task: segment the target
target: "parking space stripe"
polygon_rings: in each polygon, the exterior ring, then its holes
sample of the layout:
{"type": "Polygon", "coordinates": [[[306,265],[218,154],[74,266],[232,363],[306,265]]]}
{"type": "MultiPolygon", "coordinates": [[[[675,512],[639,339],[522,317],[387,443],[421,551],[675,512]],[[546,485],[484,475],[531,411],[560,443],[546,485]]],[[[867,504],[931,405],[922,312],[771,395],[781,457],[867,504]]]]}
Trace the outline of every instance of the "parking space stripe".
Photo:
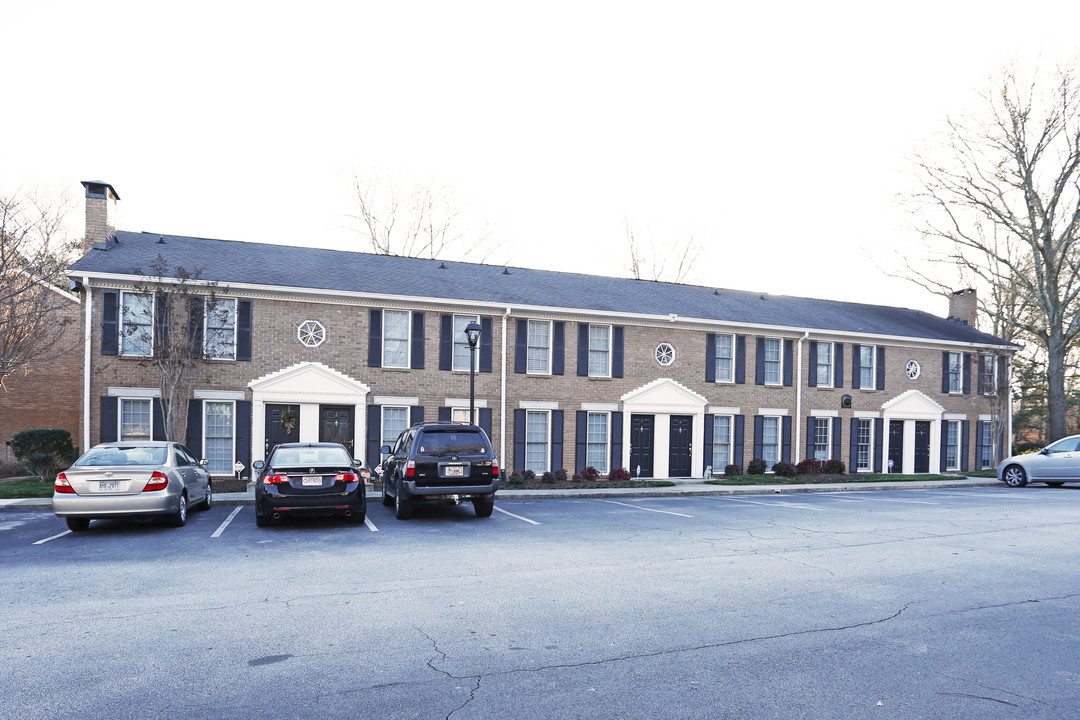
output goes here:
{"type": "Polygon", "coordinates": [[[374,525],[369,517],[365,515],[365,524],[371,532],[378,532],[378,528],[374,525]]]}
{"type": "Polygon", "coordinates": [[[242,509],[245,506],[237,506],[227,518],[226,518],[212,535],[211,538],[219,538],[225,529],[242,509]]]}
{"type": "Polygon", "coordinates": [[[915,504],[938,505],[941,503],[927,501],[894,499],[890,498],[882,498],[876,497],[872,500],[883,502],[890,502],[908,504],[915,504]]]}
{"type": "Polygon", "coordinates": [[[607,500],[599,500],[602,502],[619,505],[645,511],[673,515],[688,518],[692,518],[693,516],[675,512],[656,509],[630,504],[607,500]]]}
{"type": "Polygon", "coordinates": [[[36,545],[40,545],[50,541],[64,536],[68,534],[71,534],[72,530],[66,530],[66,531],[50,537],[37,541],[32,544],[36,545]]]}
{"type": "Polygon", "coordinates": [[[717,500],[725,500],[733,502],[738,502],[750,504],[755,504],[772,507],[785,507],[795,509],[802,509],[816,511],[824,511],[824,508],[816,508],[811,506],[785,502],[765,502],[749,500],[740,498],[724,497],[716,497],[717,500]]]}
{"type": "Polygon", "coordinates": [[[501,508],[496,506],[494,510],[509,516],[523,521],[530,524],[535,525],[539,525],[540,523],[524,517],[509,512],[501,508]]]}

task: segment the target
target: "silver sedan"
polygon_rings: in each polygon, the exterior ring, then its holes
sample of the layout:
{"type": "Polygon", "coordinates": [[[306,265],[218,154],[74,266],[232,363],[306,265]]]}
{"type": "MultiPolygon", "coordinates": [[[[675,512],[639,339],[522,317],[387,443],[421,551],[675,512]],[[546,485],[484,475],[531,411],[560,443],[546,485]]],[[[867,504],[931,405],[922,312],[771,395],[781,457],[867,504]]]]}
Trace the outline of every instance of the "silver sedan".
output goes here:
{"type": "Polygon", "coordinates": [[[997,469],[997,478],[1011,487],[1022,487],[1031,482],[1043,482],[1050,486],[1057,487],[1067,482],[1080,482],[1080,435],[1074,435],[1059,440],[1035,453],[1017,455],[1007,458],[1000,463],[997,469]]]}
{"type": "Polygon", "coordinates": [[[204,461],[197,461],[183,445],[173,442],[146,441],[142,442],[114,442],[97,445],[83,455],[68,469],[58,474],[54,484],[53,507],[55,515],[65,518],[69,529],[79,532],[88,529],[91,520],[97,518],[156,515],[166,517],[170,524],[178,527],[185,524],[189,507],[199,506],[208,509],[212,502],[211,478],[204,461]]]}

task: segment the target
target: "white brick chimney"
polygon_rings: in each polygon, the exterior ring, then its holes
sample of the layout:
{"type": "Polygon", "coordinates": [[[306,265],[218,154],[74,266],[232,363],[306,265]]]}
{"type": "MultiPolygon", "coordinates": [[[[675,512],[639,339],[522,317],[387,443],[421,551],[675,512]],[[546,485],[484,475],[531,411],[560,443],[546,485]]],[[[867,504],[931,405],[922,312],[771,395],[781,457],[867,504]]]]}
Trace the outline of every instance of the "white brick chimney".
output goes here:
{"type": "Polygon", "coordinates": [[[97,243],[103,243],[113,236],[116,230],[117,202],[120,198],[113,187],[107,183],[99,181],[82,181],[85,191],[85,221],[84,252],[88,252],[97,243]]]}
{"type": "Polygon", "coordinates": [[[977,329],[977,317],[978,303],[976,290],[971,288],[954,291],[949,298],[949,319],[961,321],[972,327],[977,329]]]}

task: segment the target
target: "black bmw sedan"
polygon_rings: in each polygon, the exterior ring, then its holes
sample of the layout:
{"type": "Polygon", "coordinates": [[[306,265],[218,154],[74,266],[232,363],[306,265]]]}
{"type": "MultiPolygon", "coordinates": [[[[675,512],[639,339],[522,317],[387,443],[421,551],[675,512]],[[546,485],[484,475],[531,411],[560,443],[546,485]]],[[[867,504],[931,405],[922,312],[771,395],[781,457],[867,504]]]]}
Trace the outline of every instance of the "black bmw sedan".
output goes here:
{"type": "Polygon", "coordinates": [[[259,472],[255,488],[256,524],[265,527],[282,518],[303,515],[343,515],[356,524],[363,523],[366,515],[366,487],[359,462],[354,460],[344,446],[334,443],[282,443],[274,448],[266,462],[256,461],[252,467],[259,472]]]}

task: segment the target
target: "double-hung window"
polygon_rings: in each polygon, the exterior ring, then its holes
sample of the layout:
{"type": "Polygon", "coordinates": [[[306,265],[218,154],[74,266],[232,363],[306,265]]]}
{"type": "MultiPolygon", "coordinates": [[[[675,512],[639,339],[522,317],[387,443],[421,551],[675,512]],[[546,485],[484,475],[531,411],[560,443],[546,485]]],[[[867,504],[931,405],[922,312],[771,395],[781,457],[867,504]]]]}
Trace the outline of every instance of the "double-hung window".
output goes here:
{"type": "Polygon", "coordinates": [[[121,354],[126,356],[149,357],[153,356],[154,330],[154,296],[150,294],[137,294],[124,292],[122,300],[121,354]]]}
{"type": "Polygon", "coordinates": [[[609,413],[589,412],[587,418],[587,436],[586,465],[594,467],[600,474],[607,474],[609,470],[609,413]]]}
{"type": "Polygon", "coordinates": [[[875,381],[876,375],[876,346],[861,345],[859,350],[860,356],[858,360],[859,364],[859,388],[872,389],[876,387],[875,381]]]}
{"type": "Polygon", "coordinates": [[[206,300],[204,319],[205,324],[204,349],[206,356],[213,359],[235,360],[236,353],[237,301],[233,299],[206,300]]]}
{"type": "Polygon", "coordinates": [[[383,310],[383,347],[382,366],[392,368],[409,368],[410,318],[410,313],[406,311],[383,310]]]}
{"type": "Polygon", "coordinates": [[[381,409],[382,415],[381,444],[393,447],[399,437],[409,426],[409,408],[401,406],[383,406],[381,409]]]}
{"type": "Polygon", "coordinates": [[[464,329],[471,323],[479,323],[479,317],[475,315],[453,315],[453,362],[452,369],[456,371],[467,371],[471,370],[470,357],[470,350],[467,336],[464,329]]]}
{"type": "Polygon", "coordinates": [[[735,339],[733,335],[716,334],[715,339],[715,376],[716,382],[722,382],[733,383],[735,367],[735,339]]]}
{"type": "Polygon", "coordinates": [[[856,472],[862,472],[870,471],[872,462],[873,420],[869,418],[860,418],[857,420],[856,461],[856,472]]]}
{"type": "Polygon", "coordinates": [[[764,338],[764,345],[765,354],[764,361],[764,379],[766,385],[780,385],[782,380],[782,341],[778,338],[764,338]]]}
{"type": "Polygon", "coordinates": [[[963,393],[963,388],[962,353],[952,353],[951,351],[948,355],[948,381],[949,393],[963,393]]]}
{"type": "MultiPolygon", "coordinates": [[[[469,419],[469,409],[466,407],[455,407],[451,409],[451,422],[455,423],[474,424],[478,424],[477,418],[469,419]]],[[[478,414],[479,412],[479,408],[474,408],[474,412],[478,414]]]]}
{"type": "Polygon", "coordinates": [[[590,377],[611,377],[611,345],[612,325],[602,325],[590,324],[588,330],[589,341],[588,356],[588,372],[590,377]]]}
{"type": "Polygon", "coordinates": [[[119,402],[120,408],[120,433],[119,440],[123,441],[132,440],[150,440],[152,436],[152,399],[129,399],[121,398],[119,402]]]}
{"type": "Polygon", "coordinates": [[[992,450],[994,422],[986,421],[980,424],[982,437],[980,439],[979,448],[978,469],[987,469],[993,467],[992,458],[992,450]]]}
{"type": "Polygon", "coordinates": [[[203,444],[205,457],[208,461],[208,469],[211,474],[231,474],[234,463],[234,403],[230,401],[205,401],[204,406],[204,439],[203,444]]]}
{"type": "Polygon", "coordinates": [[[817,387],[833,387],[832,375],[833,363],[833,342],[819,342],[815,345],[817,349],[816,366],[817,387]]]}
{"type": "Polygon", "coordinates": [[[997,359],[991,355],[982,355],[980,358],[981,365],[980,370],[982,377],[983,391],[985,395],[997,395],[997,359]]]}
{"type": "Polygon", "coordinates": [[[781,421],[780,417],[770,416],[763,417],[762,450],[762,460],[766,461],[766,471],[771,471],[780,458],[780,446],[781,434],[780,429],[781,421]]]}
{"type": "Polygon", "coordinates": [[[814,434],[813,459],[824,462],[830,459],[831,422],[831,418],[812,418],[814,425],[814,434]]]}
{"type": "Polygon", "coordinates": [[[960,466],[960,451],[959,447],[960,439],[960,421],[946,421],[945,470],[959,470],[960,466]]]}
{"type": "Polygon", "coordinates": [[[550,413],[546,411],[527,411],[526,415],[525,440],[525,469],[534,471],[538,474],[548,471],[550,459],[550,413]]]}
{"type": "Polygon", "coordinates": [[[551,374],[551,344],[552,326],[551,321],[529,320],[527,332],[527,374],[551,374]]]}
{"type": "Polygon", "coordinates": [[[729,415],[716,415],[713,422],[713,449],[711,464],[714,472],[723,472],[726,467],[732,463],[732,448],[733,418],[729,415]]]}

